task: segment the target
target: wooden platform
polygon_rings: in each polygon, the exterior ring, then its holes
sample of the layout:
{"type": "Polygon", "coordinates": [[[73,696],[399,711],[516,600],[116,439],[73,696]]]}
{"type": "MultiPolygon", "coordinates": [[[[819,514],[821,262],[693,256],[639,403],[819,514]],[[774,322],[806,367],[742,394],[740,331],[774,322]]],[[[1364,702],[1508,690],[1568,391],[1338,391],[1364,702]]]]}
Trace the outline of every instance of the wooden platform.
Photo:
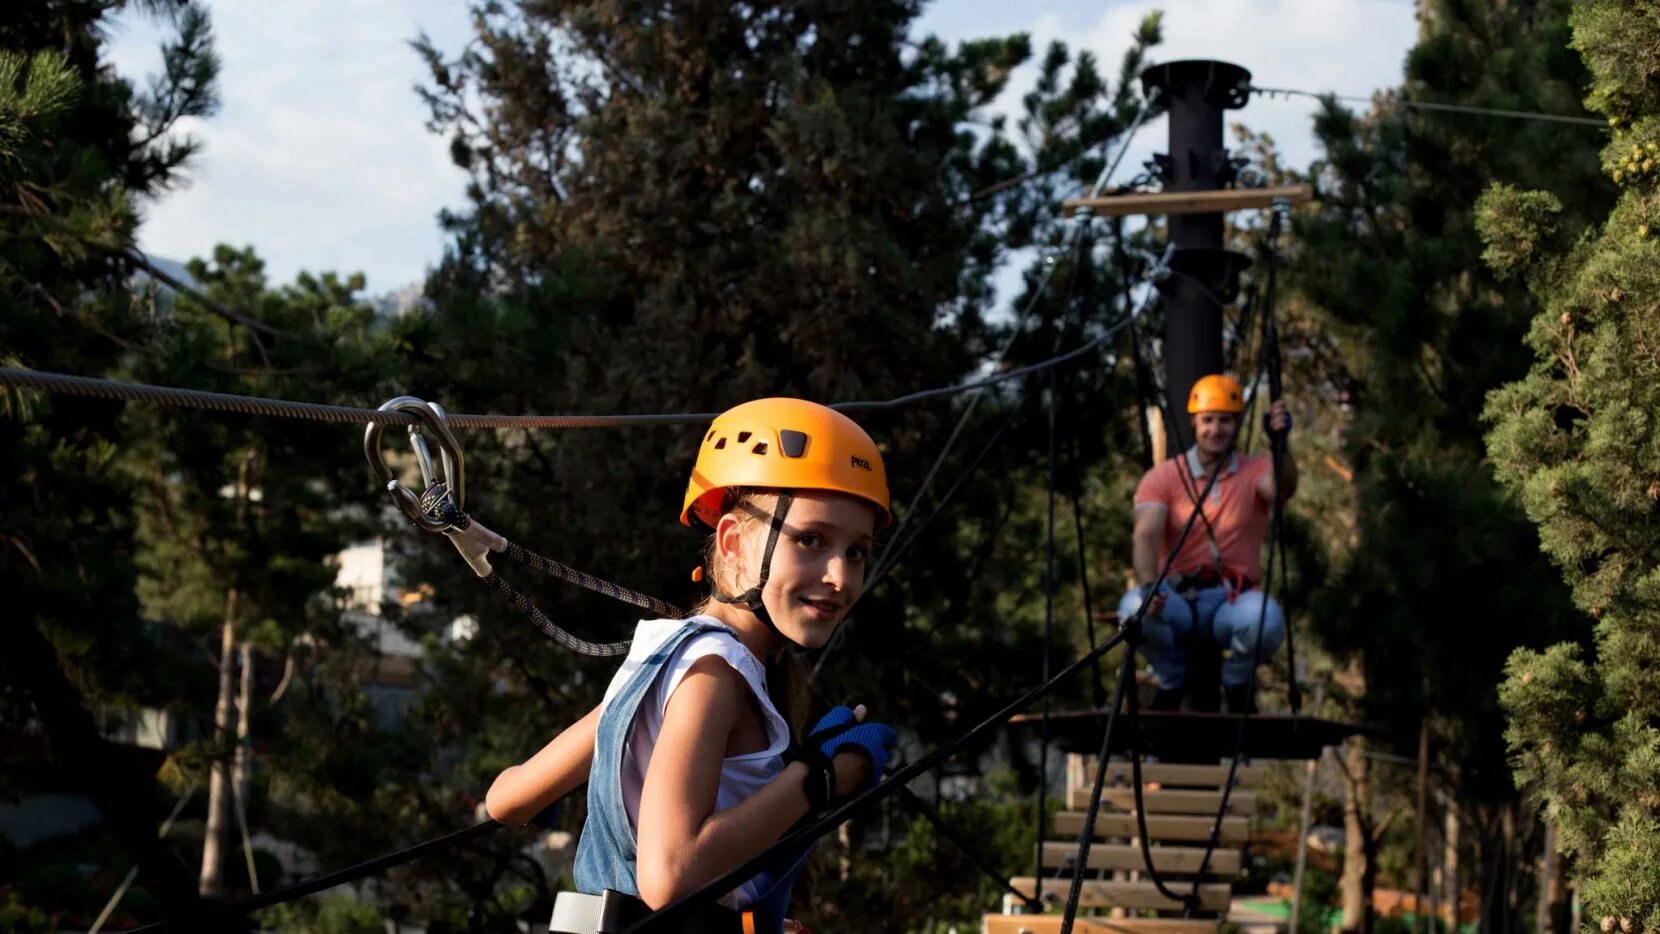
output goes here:
{"type": "MultiPolygon", "coordinates": [[[[1149,814],[1146,818],[1149,841],[1205,842],[1215,824],[1214,816],[1149,814]]],[[[1095,839],[1135,838],[1140,831],[1134,813],[1115,813],[1103,810],[1097,814],[1094,830],[1095,839]]],[[[1054,816],[1054,836],[1075,842],[1085,820],[1085,811],[1061,811],[1054,816]]],[[[1238,846],[1247,841],[1249,835],[1248,820],[1245,816],[1225,816],[1220,830],[1219,843],[1238,846]]]]}
{"type": "MultiPolygon", "coordinates": [[[[1093,916],[1076,917],[1072,931],[1088,934],[1215,934],[1221,927],[1215,920],[1151,919],[1117,919],[1093,916]]],[[[984,915],[982,930],[983,934],[1060,934],[1062,918],[1059,914],[1042,915],[984,915]]]]}
{"type": "Polygon", "coordinates": [[[1069,212],[1085,206],[1098,216],[1155,215],[1175,215],[1217,213],[1270,207],[1276,199],[1284,199],[1295,205],[1313,201],[1313,186],[1304,184],[1283,187],[1176,192],[1137,192],[1113,196],[1067,199],[1062,206],[1069,212]]]}
{"type": "MultiPolygon", "coordinates": [[[[1221,805],[1222,791],[1178,790],[1143,790],[1142,802],[1148,814],[1215,815],[1221,805]]],[[[1134,788],[1107,788],[1103,790],[1102,802],[1120,811],[1133,812],[1135,805],[1134,788]]],[[[1255,792],[1235,790],[1228,797],[1228,814],[1247,815],[1255,813],[1257,797],[1255,792]]],[[[1067,807],[1075,810],[1088,808],[1093,790],[1090,786],[1068,788],[1067,807]]]]}
{"type": "MultiPolygon", "coordinates": [[[[1138,844],[1092,844],[1088,856],[1087,870],[1112,870],[1143,871],[1146,867],[1146,860],[1138,844]]],[[[1206,855],[1205,848],[1201,846],[1150,845],[1146,855],[1151,857],[1155,869],[1160,873],[1197,874],[1206,855]]],[[[1042,864],[1045,869],[1075,868],[1078,849],[1076,842],[1047,842],[1042,845],[1042,864]]],[[[1209,857],[1206,875],[1216,876],[1238,875],[1241,863],[1241,853],[1237,850],[1219,846],[1209,857]]]]}
{"type": "MultiPolygon", "coordinates": [[[[1239,732],[1239,717],[1223,713],[1142,711],[1132,724],[1139,752],[1168,761],[1215,763],[1219,757],[1232,757],[1239,732]]],[[[1376,728],[1310,717],[1295,717],[1284,714],[1257,714],[1246,723],[1243,746],[1246,756],[1257,759],[1305,760],[1318,758],[1325,747],[1338,744],[1353,734],[1377,734],[1376,728]]],[[[1107,715],[1101,710],[1050,713],[1049,734],[1058,747],[1067,752],[1098,754],[1107,715]]],[[[1112,753],[1121,754],[1128,751],[1131,724],[1121,713],[1114,731],[1112,753]]],[[[1010,719],[1011,726],[1037,727],[1042,719],[1041,714],[1027,713],[1010,719]]]]}
{"type": "MultiPolygon", "coordinates": [[[[1143,763],[1140,768],[1142,782],[1169,787],[1219,787],[1228,779],[1231,763],[1213,765],[1199,764],[1143,763]]],[[[1241,764],[1232,777],[1234,788],[1260,788],[1265,784],[1268,772],[1266,766],[1241,764]]],[[[1133,780],[1134,771],[1131,763],[1124,760],[1112,760],[1107,771],[1107,783],[1112,784],[1128,784],[1133,780]]],[[[1086,783],[1092,781],[1095,773],[1095,762],[1088,762],[1082,772],[1081,780],[1086,783]]]]}
{"type": "MultiPolygon", "coordinates": [[[[1101,908],[1121,907],[1130,909],[1180,911],[1183,907],[1181,902],[1165,898],[1150,881],[1085,880],[1080,895],[1080,907],[1101,908]]],[[[1204,883],[1199,888],[1200,909],[1211,912],[1227,912],[1231,899],[1231,886],[1224,883],[1204,883]]],[[[1053,900],[1056,905],[1064,905],[1070,885],[1070,880],[1045,878],[1043,882],[1043,896],[1045,901],[1053,900]]],[[[1033,877],[1016,877],[1010,881],[1012,886],[1029,897],[1037,890],[1033,877]]],[[[1191,882],[1170,888],[1179,894],[1184,894],[1191,889],[1191,882]]]]}

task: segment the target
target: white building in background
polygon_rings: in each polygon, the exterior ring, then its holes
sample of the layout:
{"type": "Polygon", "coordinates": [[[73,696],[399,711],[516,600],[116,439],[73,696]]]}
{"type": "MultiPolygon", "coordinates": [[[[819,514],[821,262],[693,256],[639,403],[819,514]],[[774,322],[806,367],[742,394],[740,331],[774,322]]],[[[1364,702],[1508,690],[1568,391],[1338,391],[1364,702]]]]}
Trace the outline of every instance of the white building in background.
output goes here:
{"type": "MultiPolygon", "coordinates": [[[[375,672],[366,687],[378,723],[384,726],[400,721],[419,694],[419,666],[424,653],[423,645],[385,617],[384,607],[391,602],[410,609],[430,598],[434,592],[429,584],[410,586],[401,578],[384,537],[350,546],[339,553],[335,586],[347,593],[344,619],[369,641],[378,656],[375,672]]],[[[476,619],[465,614],[452,620],[443,628],[441,638],[451,643],[468,641],[476,631],[476,619]]]]}

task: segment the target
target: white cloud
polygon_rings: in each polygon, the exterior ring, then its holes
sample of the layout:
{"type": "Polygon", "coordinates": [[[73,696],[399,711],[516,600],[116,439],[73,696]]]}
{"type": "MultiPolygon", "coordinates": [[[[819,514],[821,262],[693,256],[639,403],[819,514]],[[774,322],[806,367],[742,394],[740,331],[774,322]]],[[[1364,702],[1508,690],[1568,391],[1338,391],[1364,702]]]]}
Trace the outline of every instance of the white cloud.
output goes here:
{"type": "MultiPolygon", "coordinates": [[[[222,69],[220,113],[186,127],[207,145],[190,173],[190,185],[147,206],[140,246],[154,254],[181,259],[205,255],[218,243],[252,244],[266,261],[274,282],[289,281],[300,270],[366,271],[371,292],[391,291],[419,278],[441,255],[443,240],[435,219],[440,208],[462,204],[464,177],[449,162],[445,141],[424,130],[425,111],[411,88],[422,78],[420,62],[408,43],[423,28],[445,49],[458,49],[471,33],[463,4],[447,0],[407,3],[396,0],[291,0],[282,4],[229,2],[211,5],[222,69]]],[[[116,33],[109,58],[123,74],[135,77],[155,70],[158,29],[129,13],[116,33]]]]}
{"type": "MultiPolygon", "coordinates": [[[[218,114],[189,128],[207,143],[186,187],[148,205],[140,243],[148,251],[178,260],[207,254],[216,243],[252,244],[266,260],[274,282],[290,281],[298,270],[366,271],[372,292],[388,292],[418,279],[440,256],[444,240],[434,219],[441,208],[462,205],[464,178],[448,161],[445,142],[423,129],[424,110],[411,89],[421,78],[420,63],[407,43],[423,28],[445,49],[457,50],[472,34],[461,0],[290,0],[281,4],[225,0],[211,4],[222,63],[223,107],[218,114]]],[[[1359,93],[1399,83],[1403,56],[1417,34],[1410,0],[1128,0],[1101,7],[1099,0],[1044,0],[1026,5],[998,0],[941,0],[927,7],[916,31],[938,33],[949,41],[1028,30],[1039,53],[1053,38],[1093,51],[1112,74],[1138,21],[1150,10],[1164,8],[1166,42],[1155,50],[1157,60],[1218,56],[1252,69],[1257,85],[1359,93]]],[[[1258,98],[1229,117],[1274,135],[1290,164],[1305,164],[1316,154],[1309,128],[1312,101],[1258,98]]],[[[108,57],[122,73],[135,78],[156,70],[158,29],[131,12],[117,23],[108,57]]],[[[1165,148],[1162,120],[1143,129],[1119,176],[1126,177],[1154,151],[1165,148]]],[[[1019,70],[1000,106],[1012,111],[1035,77],[1033,65],[1019,70]]]]}

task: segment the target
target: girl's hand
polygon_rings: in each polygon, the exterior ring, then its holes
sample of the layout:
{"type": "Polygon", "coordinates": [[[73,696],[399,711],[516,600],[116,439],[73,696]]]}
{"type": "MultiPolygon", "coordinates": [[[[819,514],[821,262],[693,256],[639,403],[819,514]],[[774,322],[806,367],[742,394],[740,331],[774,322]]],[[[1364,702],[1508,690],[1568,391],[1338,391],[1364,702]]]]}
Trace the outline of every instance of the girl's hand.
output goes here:
{"type": "Polygon", "coordinates": [[[866,707],[861,705],[850,711],[845,707],[837,707],[825,716],[805,742],[818,745],[823,754],[830,757],[834,774],[836,797],[844,797],[872,785],[885,767],[897,738],[896,732],[887,725],[865,721],[866,707]]]}

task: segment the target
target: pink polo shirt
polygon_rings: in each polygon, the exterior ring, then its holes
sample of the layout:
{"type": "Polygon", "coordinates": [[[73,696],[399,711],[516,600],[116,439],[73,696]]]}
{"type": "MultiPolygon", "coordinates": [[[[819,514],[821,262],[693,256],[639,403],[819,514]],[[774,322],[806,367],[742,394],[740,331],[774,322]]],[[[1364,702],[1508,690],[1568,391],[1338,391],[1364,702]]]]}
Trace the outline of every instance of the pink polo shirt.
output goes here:
{"type": "MultiPolygon", "coordinates": [[[[1203,511],[1215,529],[1214,549],[1203,518],[1197,519],[1172,566],[1172,574],[1192,575],[1215,567],[1217,559],[1231,572],[1259,582],[1261,577],[1260,555],[1271,520],[1270,504],[1258,493],[1259,481],[1273,469],[1269,458],[1234,453],[1208,495],[1203,511]]],[[[1162,509],[1166,512],[1164,542],[1159,561],[1163,562],[1194,510],[1194,498],[1203,492],[1208,481],[1195,450],[1191,448],[1183,456],[1169,459],[1150,469],[1141,479],[1134,496],[1135,510],[1162,509]],[[1182,473],[1188,474],[1188,487],[1184,490],[1182,473]]]]}

